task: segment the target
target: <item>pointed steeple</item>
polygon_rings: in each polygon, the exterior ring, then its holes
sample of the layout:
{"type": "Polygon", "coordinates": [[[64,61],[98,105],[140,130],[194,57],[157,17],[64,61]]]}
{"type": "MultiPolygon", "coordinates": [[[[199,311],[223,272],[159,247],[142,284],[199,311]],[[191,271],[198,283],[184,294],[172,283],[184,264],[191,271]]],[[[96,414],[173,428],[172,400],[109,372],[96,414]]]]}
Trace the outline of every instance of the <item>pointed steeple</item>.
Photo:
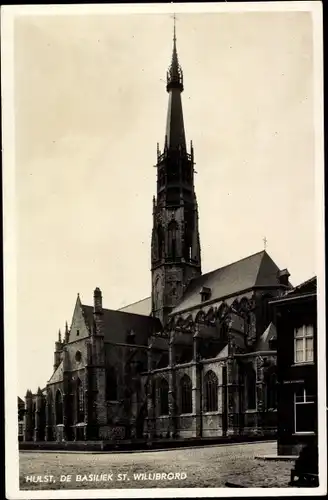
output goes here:
{"type": "Polygon", "coordinates": [[[183,72],[181,67],[179,64],[177,50],[176,30],[175,15],[174,18],[173,41],[173,47],[171,63],[167,73],[167,90],[169,93],[172,88],[178,88],[182,93],[183,89],[183,72]]]}
{"type": "Polygon", "coordinates": [[[184,125],[181,96],[181,92],[183,92],[183,72],[178,60],[176,36],[175,16],[174,18],[173,47],[171,63],[167,73],[167,91],[169,94],[169,98],[167,119],[165,141],[165,149],[176,149],[180,147],[184,150],[186,149],[186,143],[184,125]]]}

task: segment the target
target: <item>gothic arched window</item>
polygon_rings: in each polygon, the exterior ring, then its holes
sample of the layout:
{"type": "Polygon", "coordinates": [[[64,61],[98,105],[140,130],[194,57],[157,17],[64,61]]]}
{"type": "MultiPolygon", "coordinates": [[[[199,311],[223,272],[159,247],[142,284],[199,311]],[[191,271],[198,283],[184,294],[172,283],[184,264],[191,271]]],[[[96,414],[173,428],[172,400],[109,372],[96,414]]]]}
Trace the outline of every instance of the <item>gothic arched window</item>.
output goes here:
{"type": "Polygon", "coordinates": [[[192,413],[192,384],[191,380],[188,375],[185,375],[181,378],[180,382],[180,386],[181,408],[181,413],[184,414],[188,413],[192,413]]]}
{"type": "Polygon", "coordinates": [[[106,370],[106,399],[109,401],[116,401],[118,397],[117,390],[117,376],[115,368],[111,367],[107,367],[106,370]]]}
{"type": "Polygon", "coordinates": [[[169,385],[165,378],[162,378],[159,384],[160,409],[160,414],[163,415],[168,415],[169,413],[169,401],[168,397],[169,393],[169,385]]]}
{"type": "Polygon", "coordinates": [[[204,378],[205,392],[205,412],[218,411],[218,380],[216,374],[211,370],[206,373],[204,378]]]}
{"type": "Polygon", "coordinates": [[[161,225],[162,224],[158,224],[157,229],[157,236],[158,254],[158,258],[161,259],[162,259],[163,253],[163,240],[164,242],[163,233],[163,229],[161,225]]]}
{"type": "Polygon", "coordinates": [[[36,404],[34,401],[32,408],[32,429],[36,428],[35,427],[35,422],[36,418],[35,420],[36,412],[36,404]]]}
{"type": "Polygon", "coordinates": [[[84,408],[84,392],[83,385],[80,379],[78,377],[76,384],[76,412],[77,422],[84,422],[85,417],[84,414],[85,413],[84,408]]]}
{"type": "Polygon", "coordinates": [[[246,401],[246,405],[247,409],[251,410],[256,409],[256,374],[254,368],[250,365],[246,367],[245,376],[246,401]]]}
{"type": "Polygon", "coordinates": [[[168,226],[168,255],[173,259],[175,259],[177,252],[177,234],[178,226],[176,222],[177,221],[171,221],[168,226]]]}
{"type": "Polygon", "coordinates": [[[52,393],[50,390],[47,395],[47,405],[48,425],[50,426],[52,425],[53,415],[53,402],[52,393]]]}
{"type": "Polygon", "coordinates": [[[277,407],[277,376],[275,372],[271,372],[267,377],[266,384],[266,403],[267,409],[276,409],[277,407]]]}
{"type": "Polygon", "coordinates": [[[60,390],[58,389],[56,393],[55,404],[56,424],[56,425],[61,424],[63,424],[63,405],[62,394],[60,390]]]}

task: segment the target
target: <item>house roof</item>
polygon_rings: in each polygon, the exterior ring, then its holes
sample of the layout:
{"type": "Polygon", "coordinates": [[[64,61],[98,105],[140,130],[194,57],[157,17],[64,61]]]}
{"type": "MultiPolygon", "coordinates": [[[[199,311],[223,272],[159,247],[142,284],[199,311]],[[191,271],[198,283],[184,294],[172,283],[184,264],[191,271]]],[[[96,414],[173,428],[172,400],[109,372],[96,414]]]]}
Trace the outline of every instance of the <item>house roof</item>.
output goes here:
{"type": "Polygon", "coordinates": [[[291,290],[287,292],[287,296],[296,295],[303,293],[315,292],[317,288],[317,277],[315,276],[301,283],[295,287],[291,290]]]}
{"type": "Polygon", "coordinates": [[[241,292],[255,287],[279,286],[278,272],[279,268],[264,250],[233,263],[202,275],[192,280],[188,286],[180,303],[173,309],[172,314],[179,313],[187,309],[200,306],[201,302],[200,290],[204,287],[211,288],[211,301],[218,300],[228,296],[236,295],[241,292]]]}
{"type": "MultiPolygon", "coordinates": [[[[127,343],[127,334],[133,331],[135,335],[135,344],[142,345],[148,345],[148,339],[152,334],[161,330],[161,324],[158,318],[138,314],[134,314],[118,310],[103,309],[104,332],[105,342],[123,343],[127,343]]],[[[94,324],[93,307],[86,305],[82,305],[85,318],[91,328],[94,324]]]]}
{"type": "Polygon", "coordinates": [[[24,401],[23,400],[23,399],[18,396],[18,405],[25,405],[24,401]]]}

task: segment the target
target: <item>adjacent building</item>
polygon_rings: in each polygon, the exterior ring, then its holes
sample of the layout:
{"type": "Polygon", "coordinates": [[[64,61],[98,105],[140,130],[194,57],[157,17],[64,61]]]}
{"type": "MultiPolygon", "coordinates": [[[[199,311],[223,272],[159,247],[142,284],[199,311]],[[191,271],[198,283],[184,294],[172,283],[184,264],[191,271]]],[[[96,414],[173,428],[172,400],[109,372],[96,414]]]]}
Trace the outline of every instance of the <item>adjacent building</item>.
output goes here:
{"type": "Polygon", "coordinates": [[[275,312],[275,320],[277,331],[277,370],[279,387],[278,394],[278,455],[296,455],[305,444],[317,444],[317,433],[318,429],[317,416],[317,396],[318,392],[317,371],[317,278],[313,277],[272,302],[275,312]]]}
{"type": "Polygon", "coordinates": [[[18,396],[17,400],[18,408],[18,440],[21,441],[24,439],[24,421],[25,405],[24,401],[18,396]]]}

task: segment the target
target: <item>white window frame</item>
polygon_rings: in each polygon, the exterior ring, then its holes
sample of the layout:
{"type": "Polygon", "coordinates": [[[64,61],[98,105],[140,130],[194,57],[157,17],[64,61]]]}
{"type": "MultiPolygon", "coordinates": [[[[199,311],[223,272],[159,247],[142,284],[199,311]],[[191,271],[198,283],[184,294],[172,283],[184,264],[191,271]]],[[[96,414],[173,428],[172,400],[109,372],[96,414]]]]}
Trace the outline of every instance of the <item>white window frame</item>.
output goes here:
{"type": "Polygon", "coordinates": [[[308,324],[294,329],[294,364],[314,363],[314,347],[313,343],[314,337],[314,326],[312,325],[308,324]],[[308,359],[307,353],[310,351],[306,347],[306,341],[310,339],[312,340],[312,359],[308,359]],[[303,356],[301,361],[297,360],[296,352],[302,352],[303,356]],[[297,350],[297,344],[302,340],[302,350],[297,350]]]}
{"type": "Polygon", "coordinates": [[[299,434],[303,435],[306,434],[310,435],[315,434],[315,431],[297,431],[297,416],[296,409],[297,405],[313,404],[314,405],[316,404],[315,399],[315,397],[311,395],[308,395],[305,388],[303,390],[303,400],[299,401],[295,400],[297,399],[296,390],[294,393],[294,434],[299,434]]]}

